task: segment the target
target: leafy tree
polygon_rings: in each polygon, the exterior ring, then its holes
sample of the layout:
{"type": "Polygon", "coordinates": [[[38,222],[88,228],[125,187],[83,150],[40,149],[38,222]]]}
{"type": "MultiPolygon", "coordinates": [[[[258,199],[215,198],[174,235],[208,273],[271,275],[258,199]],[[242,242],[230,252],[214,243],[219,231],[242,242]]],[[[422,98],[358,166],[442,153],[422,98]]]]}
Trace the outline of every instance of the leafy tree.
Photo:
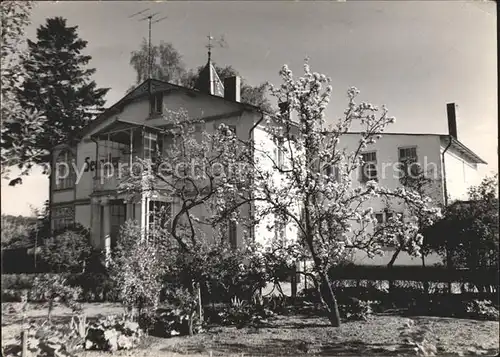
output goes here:
{"type": "MultiPolygon", "coordinates": [[[[254,148],[257,162],[266,161],[268,165],[255,165],[254,181],[257,188],[247,200],[258,203],[256,210],[260,217],[271,215],[286,225],[293,225],[298,231],[298,242],[285,237],[283,245],[313,263],[313,278],[330,322],[334,326],[339,326],[340,320],[337,302],[331,286],[329,272],[352,251],[361,250],[369,255],[382,254],[382,247],[389,245],[398,237],[412,240],[418,230],[418,220],[413,216],[406,217],[404,225],[388,225],[386,230],[374,229],[376,222],[369,200],[387,198],[417,209],[432,211],[428,201],[412,190],[401,187],[392,191],[382,187],[372,180],[360,185],[354,184],[353,179],[360,170],[365,170],[362,152],[379,138],[385,127],[394,121],[387,113],[386,107],[380,109],[368,103],[356,104],[357,88],[348,89],[349,104],[344,117],[326,131],[324,115],[332,90],[327,77],[311,71],[306,62],[304,75],[296,80],[287,65],[279,72],[283,82],[278,88],[271,87],[271,93],[278,101],[281,112],[266,122],[266,131],[276,147],[275,155],[269,152],[269,145],[254,148]],[[356,149],[349,151],[341,146],[342,138],[354,122],[359,122],[363,127],[356,149]],[[338,175],[327,174],[328,167],[338,170],[338,175]]],[[[413,250],[417,250],[417,242],[411,241],[404,245],[413,250]]]]}
{"type": "MultiPolygon", "coordinates": [[[[184,63],[183,63],[181,54],[175,49],[171,43],[162,42],[158,45],[152,45],[151,48],[151,76],[152,78],[177,84],[181,84],[182,79],[186,72],[184,63]]],[[[130,64],[136,72],[136,84],[138,84],[149,78],[149,71],[148,60],[150,55],[148,43],[144,38],[139,48],[141,49],[131,52],[130,64]]]]}
{"type": "Polygon", "coordinates": [[[443,218],[432,226],[426,231],[426,240],[429,246],[434,249],[455,268],[465,268],[474,269],[494,267],[498,267],[499,240],[498,211],[498,174],[491,177],[487,177],[477,186],[473,186],[468,191],[469,201],[457,201],[451,204],[445,209],[443,218]]]}
{"type": "MultiPolygon", "coordinates": [[[[419,256],[422,262],[422,266],[425,266],[425,258],[432,250],[426,243],[423,233],[434,222],[441,218],[441,210],[437,207],[433,210],[429,210],[427,206],[412,205],[408,205],[403,202],[403,211],[406,216],[411,216],[415,218],[420,230],[408,232],[407,234],[413,234],[412,238],[397,236],[388,246],[396,248],[387,266],[391,268],[401,252],[406,252],[413,256],[419,256]]],[[[400,183],[404,186],[420,196],[420,200],[426,200],[434,187],[435,181],[432,177],[430,172],[424,172],[420,166],[412,158],[399,163],[400,183]]],[[[392,214],[387,223],[383,224],[381,228],[387,232],[396,228],[396,231],[404,231],[405,221],[402,214],[392,214]]],[[[387,212],[393,213],[390,200],[386,198],[387,212]]]]}
{"type": "MultiPolygon", "coordinates": [[[[26,110],[31,110],[35,109],[44,113],[46,121],[41,129],[36,131],[33,146],[44,153],[35,159],[35,163],[41,164],[50,162],[50,151],[52,147],[63,142],[72,142],[76,140],[80,129],[86,125],[102,111],[104,103],[104,97],[109,89],[97,88],[96,82],[91,79],[96,70],[87,67],[91,57],[81,53],[86,48],[87,42],[79,38],[76,31],[77,27],[67,27],[65,19],[58,17],[47,19],[46,24],[41,26],[37,30],[37,42],[28,40],[28,52],[22,60],[22,67],[27,76],[17,94],[22,107],[26,110]]],[[[11,139],[20,134],[21,127],[17,125],[8,125],[7,130],[15,136],[10,135],[4,144],[9,149],[17,144],[11,139]]]]}
{"type": "Polygon", "coordinates": [[[21,47],[25,28],[29,22],[29,15],[33,5],[32,1],[4,1],[0,3],[1,15],[1,100],[1,115],[2,119],[1,136],[1,177],[10,180],[10,186],[22,182],[20,177],[11,180],[10,173],[12,167],[17,166],[21,171],[20,176],[28,174],[31,167],[38,162],[44,151],[35,145],[37,132],[43,130],[44,120],[43,114],[35,109],[27,109],[22,107],[17,97],[17,90],[22,84],[27,74],[19,62],[23,52],[21,47]]]}
{"type": "Polygon", "coordinates": [[[1,214],[1,241],[2,249],[31,246],[31,236],[37,221],[35,217],[14,216],[1,214]]]}
{"type": "MultiPolygon", "coordinates": [[[[181,54],[175,49],[171,43],[160,42],[160,45],[151,45],[152,70],[151,77],[155,79],[161,80],[184,86],[188,88],[194,88],[197,79],[205,66],[200,66],[194,70],[187,71],[183,62],[181,54]]],[[[241,88],[241,101],[248,104],[254,105],[266,111],[271,111],[271,106],[266,96],[267,85],[263,84],[253,87],[242,81],[241,88]]],[[[144,38],[139,50],[132,52],[130,62],[136,73],[136,84],[140,83],[148,78],[149,65],[148,67],[149,51],[148,43],[144,38]]],[[[223,67],[215,66],[217,73],[222,81],[226,78],[240,74],[231,66],[227,66],[223,67]]]]}
{"type": "Polygon", "coordinates": [[[164,250],[162,246],[163,241],[154,239],[140,240],[141,232],[140,227],[134,221],[127,221],[122,228],[117,248],[113,253],[111,264],[110,274],[111,278],[115,284],[120,300],[133,316],[137,313],[140,315],[149,314],[155,311],[158,305],[162,286],[162,279],[166,269],[168,262],[165,258],[164,250]]]}
{"type": "Polygon", "coordinates": [[[81,226],[75,226],[75,227],[54,233],[53,237],[47,238],[43,241],[42,250],[42,259],[56,272],[84,272],[86,263],[92,252],[92,247],[90,243],[90,234],[88,230],[81,226]]]}
{"type": "Polygon", "coordinates": [[[170,209],[165,208],[149,219],[153,222],[147,232],[136,232],[145,240],[162,241],[162,250],[158,250],[162,261],[168,265],[164,274],[175,277],[175,286],[188,290],[190,294],[196,293],[210,279],[207,275],[223,247],[229,245],[226,228],[229,220],[238,221],[242,226],[246,222],[237,212],[220,220],[216,219],[218,212],[223,205],[237,204],[238,192],[249,186],[247,176],[227,171],[248,160],[246,146],[242,145],[234,133],[226,126],[222,125],[213,132],[206,131],[203,119],[190,119],[185,111],[174,112],[166,110],[164,119],[166,123],[164,146],[165,150],[157,155],[155,160],[147,160],[137,159],[143,169],[143,175],[132,172],[124,172],[120,184],[120,191],[127,193],[131,197],[141,194],[175,197],[170,209]],[[206,231],[213,232],[212,240],[209,234],[205,234],[206,231]]]}

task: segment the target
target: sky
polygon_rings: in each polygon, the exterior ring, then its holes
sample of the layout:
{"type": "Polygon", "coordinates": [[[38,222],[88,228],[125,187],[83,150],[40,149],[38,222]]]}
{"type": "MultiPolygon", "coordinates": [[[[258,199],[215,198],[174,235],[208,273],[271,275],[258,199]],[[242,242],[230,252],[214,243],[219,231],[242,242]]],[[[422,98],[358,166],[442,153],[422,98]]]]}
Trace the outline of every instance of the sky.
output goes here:
{"type": "MultiPolygon", "coordinates": [[[[359,99],[377,105],[385,104],[396,121],[387,131],[395,132],[447,134],[446,103],[453,102],[458,104],[457,123],[459,140],[489,163],[480,169],[481,176],[498,171],[498,135],[496,5],[493,1],[348,1],[168,1],[163,2],[131,1],[79,1],[38,2],[32,12],[31,23],[26,32],[27,38],[35,40],[37,28],[50,17],[63,16],[69,26],[78,26],[77,34],[88,42],[86,53],[93,57],[89,65],[97,70],[93,77],[99,86],[111,88],[106,97],[108,107],[119,100],[135,81],[135,74],[129,63],[130,55],[148,34],[147,22],[131,15],[145,9],[167,18],[153,25],[152,43],[170,42],[182,55],[187,68],[194,68],[207,62],[207,36],[224,37],[227,44],[224,48],[214,48],[212,57],[219,66],[231,65],[253,86],[267,81],[279,84],[278,72],[284,63],[297,75],[302,75],[304,58],[308,57],[312,71],[322,73],[332,78],[333,92],[327,115],[331,122],[341,116],[347,104],[346,90],[353,85],[361,91],[359,99]]],[[[48,178],[36,169],[21,186],[11,187],[2,179],[1,209],[3,214],[28,215],[48,198],[48,178]]]]}

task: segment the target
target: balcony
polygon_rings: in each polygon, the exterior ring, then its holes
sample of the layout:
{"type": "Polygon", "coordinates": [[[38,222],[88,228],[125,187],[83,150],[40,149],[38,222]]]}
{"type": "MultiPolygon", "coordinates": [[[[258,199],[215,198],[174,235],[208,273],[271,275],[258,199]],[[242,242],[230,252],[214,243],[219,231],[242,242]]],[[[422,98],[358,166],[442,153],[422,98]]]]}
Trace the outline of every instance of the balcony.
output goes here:
{"type": "Polygon", "coordinates": [[[155,151],[163,149],[163,137],[161,129],[140,124],[116,120],[92,136],[92,140],[97,143],[97,172],[93,182],[93,192],[106,191],[115,191],[124,175],[122,171],[130,169],[137,158],[149,159],[153,156],[155,151]]]}

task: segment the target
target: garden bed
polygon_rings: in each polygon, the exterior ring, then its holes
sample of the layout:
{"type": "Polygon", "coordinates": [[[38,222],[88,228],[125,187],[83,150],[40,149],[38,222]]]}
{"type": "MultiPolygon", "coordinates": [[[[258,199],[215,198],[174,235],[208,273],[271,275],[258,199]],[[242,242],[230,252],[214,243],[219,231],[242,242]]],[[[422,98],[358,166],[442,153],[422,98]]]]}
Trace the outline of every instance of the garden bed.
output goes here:
{"type": "MultiPolygon", "coordinates": [[[[241,328],[212,326],[204,333],[192,336],[166,338],[146,337],[138,350],[115,352],[119,356],[125,355],[142,356],[239,356],[243,355],[248,356],[349,355],[407,355],[412,352],[400,334],[400,328],[408,322],[409,318],[390,314],[376,314],[369,317],[367,321],[346,322],[339,328],[330,328],[327,319],[315,316],[303,315],[278,316],[263,326],[252,326],[241,328]]],[[[494,355],[498,354],[499,336],[499,322],[436,317],[412,317],[415,325],[426,329],[426,338],[438,347],[438,354],[455,355],[494,355]]],[[[2,308],[2,345],[12,341],[21,330],[19,315],[12,308],[13,304],[3,303],[2,308]]],[[[120,314],[123,310],[118,304],[85,304],[85,311],[90,318],[100,315],[120,314]]],[[[30,304],[27,314],[29,319],[45,319],[46,309],[38,304],[30,304]]],[[[69,321],[71,313],[69,309],[58,306],[54,312],[54,319],[61,323],[69,321]]],[[[79,355],[90,357],[109,356],[108,352],[88,351],[79,355]]]]}

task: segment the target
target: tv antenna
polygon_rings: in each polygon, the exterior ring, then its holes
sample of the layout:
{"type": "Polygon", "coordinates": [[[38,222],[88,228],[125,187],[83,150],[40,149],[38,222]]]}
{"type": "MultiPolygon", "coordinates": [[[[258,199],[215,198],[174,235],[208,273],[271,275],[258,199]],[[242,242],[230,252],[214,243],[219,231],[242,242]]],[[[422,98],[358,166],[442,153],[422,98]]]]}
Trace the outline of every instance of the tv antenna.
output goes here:
{"type": "Polygon", "coordinates": [[[151,79],[152,75],[152,44],[151,40],[152,34],[152,24],[158,23],[158,22],[162,21],[168,17],[166,16],[160,18],[156,18],[161,14],[159,12],[151,13],[147,13],[151,10],[148,8],[140,11],[129,16],[129,19],[139,15],[146,15],[139,19],[140,22],[148,20],[148,31],[149,29],[148,38],[148,78],[151,79]]]}

